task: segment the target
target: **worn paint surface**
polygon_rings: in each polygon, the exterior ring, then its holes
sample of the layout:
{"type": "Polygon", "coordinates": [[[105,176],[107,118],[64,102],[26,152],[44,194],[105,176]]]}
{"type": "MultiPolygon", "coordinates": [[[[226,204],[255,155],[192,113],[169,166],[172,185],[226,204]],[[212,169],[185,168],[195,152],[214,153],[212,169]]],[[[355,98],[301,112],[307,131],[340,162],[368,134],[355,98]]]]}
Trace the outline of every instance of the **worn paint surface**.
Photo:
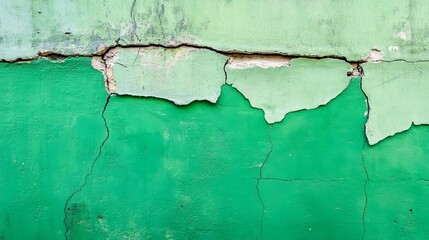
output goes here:
{"type": "Polygon", "coordinates": [[[131,0],[119,2],[115,0],[72,1],[68,0],[53,1],[5,0],[0,9],[0,59],[12,59],[34,57],[40,51],[50,51],[67,54],[88,54],[97,52],[103,46],[111,46],[117,44],[152,44],[175,45],[184,43],[215,48],[221,50],[232,50],[256,52],[278,52],[299,55],[318,55],[343,56],[351,60],[364,59],[374,48],[384,52],[384,58],[389,60],[396,59],[418,60],[427,59],[427,50],[429,30],[424,20],[429,10],[429,3],[424,0],[413,1],[367,0],[358,1],[348,0],[341,1],[329,0],[304,2],[297,0],[288,1],[274,0],[267,4],[263,1],[252,1],[230,0],[211,1],[183,0],[179,1],[153,0],[147,1],[131,0]]]}
{"type": "Polygon", "coordinates": [[[427,109],[428,95],[427,71],[429,31],[426,26],[429,3],[425,1],[333,1],[252,1],[230,0],[208,1],[184,0],[177,1],[49,0],[39,1],[5,0],[0,3],[0,178],[0,239],[426,239],[429,235],[428,178],[429,134],[427,109]]]}
{"type": "Polygon", "coordinates": [[[428,139],[427,127],[420,127],[371,147],[366,145],[363,129],[366,108],[365,97],[360,88],[360,78],[354,78],[346,90],[325,106],[315,109],[291,113],[284,121],[270,126],[264,120],[262,111],[251,107],[248,101],[236,90],[230,86],[223,86],[221,96],[217,103],[197,102],[183,108],[161,99],[112,96],[104,112],[107,95],[103,89],[102,73],[92,68],[90,58],[73,58],[61,63],[53,63],[43,60],[30,63],[0,65],[2,76],[0,80],[4,90],[1,98],[1,173],[0,177],[1,211],[0,235],[2,239],[63,238],[65,233],[68,239],[97,238],[133,239],[140,238],[163,239],[180,239],[259,238],[268,239],[299,238],[360,239],[364,233],[366,239],[424,237],[427,211],[424,190],[427,174],[425,161],[428,151],[423,143],[428,139]],[[395,208],[387,207],[386,200],[390,202],[395,208]],[[105,118],[109,134],[106,139],[105,118]],[[381,230],[379,224],[393,233],[381,230]],[[101,145],[100,157],[96,159],[101,145]],[[371,176],[368,182],[366,172],[371,176]]]}
{"type": "Polygon", "coordinates": [[[304,109],[312,109],[327,103],[343,91],[347,86],[350,80],[347,76],[347,72],[350,68],[349,64],[338,60],[328,59],[318,60],[299,58],[291,61],[290,66],[276,67],[265,69],[257,66],[243,69],[226,67],[227,76],[227,83],[230,84],[244,95],[250,102],[253,107],[263,109],[265,114],[265,118],[268,123],[272,123],[281,121],[287,113],[304,109]],[[323,80],[319,76],[324,76],[323,80]]]}
{"type": "Polygon", "coordinates": [[[125,48],[118,51],[111,61],[107,63],[112,72],[112,77],[107,81],[114,81],[116,88],[113,92],[122,95],[153,97],[167,99],[179,105],[185,105],[197,100],[206,100],[213,103],[219,98],[221,86],[225,83],[225,74],[223,69],[227,58],[224,56],[208,50],[183,47],[173,49],[157,48],[125,48]]]}
{"type": "Polygon", "coordinates": [[[382,140],[387,137],[409,129],[412,124],[416,125],[429,124],[429,109],[427,104],[429,101],[429,83],[428,79],[429,71],[429,64],[424,62],[413,63],[401,62],[391,62],[393,63],[364,64],[365,74],[363,82],[363,89],[368,97],[370,112],[368,121],[366,125],[366,133],[370,144],[374,144],[382,140]]]}

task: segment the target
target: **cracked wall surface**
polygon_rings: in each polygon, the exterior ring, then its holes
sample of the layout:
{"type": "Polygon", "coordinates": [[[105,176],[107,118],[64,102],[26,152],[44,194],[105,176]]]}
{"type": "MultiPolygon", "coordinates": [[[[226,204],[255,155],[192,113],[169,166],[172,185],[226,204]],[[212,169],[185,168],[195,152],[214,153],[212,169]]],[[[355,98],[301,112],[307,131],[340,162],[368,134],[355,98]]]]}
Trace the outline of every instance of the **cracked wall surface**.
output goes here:
{"type": "Polygon", "coordinates": [[[128,45],[143,44],[179,45],[183,43],[214,48],[226,51],[267,52],[311,56],[343,56],[350,60],[360,60],[370,53],[371,49],[377,49],[384,52],[384,58],[390,60],[397,59],[418,60],[427,59],[428,31],[424,21],[429,5],[425,0],[409,1],[357,1],[347,0],[339,2],[332,0],[314,1],[307,3],[297,0],[286,1],[276,0],[267,3],[259,1],[224,0],[205,2],[194,0],[173,1],[159,0],[142,1],[132,0],[118,2],[114,0],[72,1],[64,0],[56,1],[7,0],[2,2],[0,13],[0,36],[0,59],[32,58],[39,52],[53,52],[65,54],[93,54],[107,46],[118,44],[128,45]]]}
{"type": "Polygon", "coordinates": [[[428,126],[427,39],[426,17],[429,7],[426,1],[274,1],[270,2],[229,0],[213,1],[147,1],[133,0],[122,2],[110,0],[80,1],[17,1],[5,0],[0,5],[0,162],[0,239],[424,239],[428,237],[429,210],[427,206],[429,170],[428,126]]]}

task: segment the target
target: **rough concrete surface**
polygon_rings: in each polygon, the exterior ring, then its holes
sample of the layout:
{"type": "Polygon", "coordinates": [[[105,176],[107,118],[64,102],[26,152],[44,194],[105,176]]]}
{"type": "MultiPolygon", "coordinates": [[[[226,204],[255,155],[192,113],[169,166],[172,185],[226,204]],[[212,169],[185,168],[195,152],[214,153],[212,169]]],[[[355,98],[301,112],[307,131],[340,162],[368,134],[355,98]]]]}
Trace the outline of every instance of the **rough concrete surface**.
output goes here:
{"type": "Polygon", "coordinates": [[[354,1],[350,0],[290,1],[223,0],[215,1],[180,0],[119,1],[111,0],[2,0],[0,8],[0,239],[349,239],[426,239],[429,233],[428,181],[429,177],[428,76],[428,2],[423,0],[407,1],[354,1]]]}

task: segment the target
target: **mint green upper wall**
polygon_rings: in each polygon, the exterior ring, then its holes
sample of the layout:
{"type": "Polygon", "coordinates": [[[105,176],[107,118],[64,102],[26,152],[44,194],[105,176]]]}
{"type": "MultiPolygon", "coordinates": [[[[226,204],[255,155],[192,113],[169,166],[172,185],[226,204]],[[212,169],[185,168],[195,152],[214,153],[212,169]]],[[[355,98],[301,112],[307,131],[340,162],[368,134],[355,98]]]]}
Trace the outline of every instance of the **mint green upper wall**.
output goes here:
{"type": "Polygon", "coordinates": [[[374,1],[368,0],[357,1],[347,0],[342,1],[326,0],[319,1],[275,0],[268,4],[264,1],[223,0],[215,1],[182,0],[176,1],[151,1],[130,0],[126,1],[104,0],[85,1],[57,0],[34,1],[26,0],[4,0],[0,9],[0,59],[32,58],[40,51],[49,51],[66,54],[94,54],[100,46],[113,46],[116,40],[123,45],[140,45],[155,44],[170,45],[187,44],[205,46],[226,51],[266,52],[310,56],[343,56],[350,60],[360,60],[370,53],[371,49],[377,49],[383,52],[386,60],[400,59],[413,60],[427,60],[428,31],[426,20],[429,10],[429,2],[422,0],[395,1],[385,0],[374,1]]]}

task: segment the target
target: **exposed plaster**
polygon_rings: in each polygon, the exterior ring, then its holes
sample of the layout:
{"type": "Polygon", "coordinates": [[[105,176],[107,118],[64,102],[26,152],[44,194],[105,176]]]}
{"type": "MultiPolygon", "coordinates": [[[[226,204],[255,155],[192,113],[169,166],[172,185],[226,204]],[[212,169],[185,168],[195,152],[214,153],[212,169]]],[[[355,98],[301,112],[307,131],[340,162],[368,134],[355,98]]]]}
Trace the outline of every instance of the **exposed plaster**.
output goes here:
{"type": "Polygon", "coordinates": [[[366,62],[381,62],[383,60],[384,54],[381,50],[376,49],[372,49],[370,53],[362,58],[366,62]]]}
{"type": "Polygon", "coordinates": [[[116,82],[114,76],[113,70],[113,66],[117,57],[117,55],[121,48],[117,47],[110,49],[107,51],[101,56],[94,56],[92,59],[92,66],[96,69],[102,72],[104,79],[105,87],[107,91],[109,94],[116,93],[116,82]]]}
{"type": "Polygon", "coordinates": [[[290,64],[291,58],[280,56],[248,55],[232,55],[229,60],[227,65],[229,68],[236,69],[242,69],[256,67],[265,68],[263,69],[290,66],[290,64]]]}
{"type": "Polygon", "coordinates": [[[66,240],[69,239],[68,233],[70,229],[68,222],[68,218],[70,213],[72,213],[72,209],[69,206],[69,204],[72,200],[75,195],[82,191],[83,188],[87,185],[88,181],[88,179],[93,173],[96,162],[98,161],[101,156],[103,148],[110,136],[110,132],[105,115],[105,112],[108,106],[111,97],[110,93],[107,98],[101,115],[103,120],[105,129],[106,131],[106,135],[99,148],[97,156],[94,159],[92,163],[89,171],[86,175],[83,182],[78,189],[73,192],[67,199],[64,205],[64,217],[63,221],[65,228],[64,236],[66,240]]]}

